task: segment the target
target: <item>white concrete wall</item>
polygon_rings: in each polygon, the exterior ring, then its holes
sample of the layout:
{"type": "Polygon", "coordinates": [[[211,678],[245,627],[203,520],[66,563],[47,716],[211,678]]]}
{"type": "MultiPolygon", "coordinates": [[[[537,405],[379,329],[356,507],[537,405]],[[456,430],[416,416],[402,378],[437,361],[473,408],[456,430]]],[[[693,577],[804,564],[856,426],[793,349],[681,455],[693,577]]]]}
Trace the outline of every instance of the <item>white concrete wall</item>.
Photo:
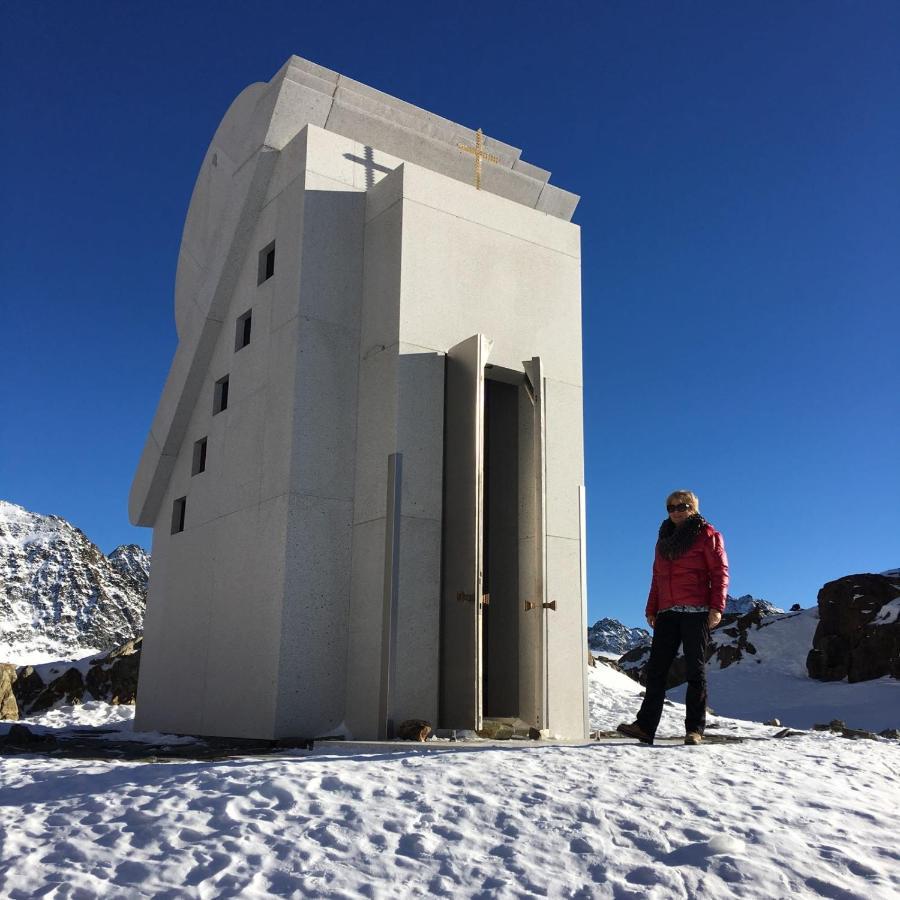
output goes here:
{"type": "Polygon", "coordinates": [[[257,251],[294,225],[303,212],[287,195],[269,202],[258,217],[217,332],[208,367],[184,433],[154,528],[154,553],[137,708],[137,727],[166,731],[247,737],[273,736],[288,517],[288,469],[276,462],[289,456],[291,434],[283,425],[291,419],[296,336],[296,321],[276,328],[272,313],[291,295],[296,296],[299,273],[287,254],[276,254],[275,277],[257,287],[257,251]],[[235,353],[235,321],[252,308],[251,342],[235,353]],[[173,500],[187,496],[185,531],[170,535],[173,500]],[[229,375],[228,408],[213,416],[214,382],[229,375]],[[206,471],[191,476],[194,441],[207,436],[206,471]]]}
{"type": "Polygon", "coordinates": [[[342,725],[345,711],[350,593],[351,549],[356,443],[358,355],[363,275],[363,248],[366,196],[350,182],[332,179],[320,172],[356,149],[320,139],[326,133],[316,131],[307,144],[303,228],[299,244],[300,280],[296,310],[298,316],[288,524],[276,725],[277,736],[312,736],[333,733],[342,725]]]}

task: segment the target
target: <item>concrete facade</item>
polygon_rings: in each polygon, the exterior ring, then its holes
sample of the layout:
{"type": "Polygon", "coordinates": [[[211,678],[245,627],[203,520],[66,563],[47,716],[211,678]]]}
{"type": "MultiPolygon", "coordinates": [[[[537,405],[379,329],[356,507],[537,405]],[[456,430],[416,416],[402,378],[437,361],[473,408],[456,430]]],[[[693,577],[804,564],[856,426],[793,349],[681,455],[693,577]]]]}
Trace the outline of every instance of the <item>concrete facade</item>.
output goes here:
{"type": "Polygon", "coordinates": [[[481,191],[471,185],[473,161],[455,145],[474,142],[474,132],[293,56],[271,82],[249,86],[232,104],[207,151],[189,207],[178,263],[174,304],[179,343],[130,493],[131,522],[153,527],[153,552],[136,727],[171,732],[263,738],[345,735],[364,740],[383,735],[385,703],[392,721],[424,717],[440,727],[479,728],[484,718],[514,715],[561,738],[586,736],[582,385],[579,229],[569,221],[578,198],[549,184],[549,173],[522,161],[518,150],[488,138],[485,147],[502,161],[485,167],[481,191]],[[385,593],[393,583],[391,690],[385,686],[385,593]],[[398,515],[388,501],[388,461],[393,453],[402,457],[398,515]],[[227,377],[227,406],[217,412],[218,387],[227,377]],[[399,541],[399,556],[386,555],[386,534],[399,541]],[[199,473],[197,444],[205,439],[205,469],[199,473]]]}

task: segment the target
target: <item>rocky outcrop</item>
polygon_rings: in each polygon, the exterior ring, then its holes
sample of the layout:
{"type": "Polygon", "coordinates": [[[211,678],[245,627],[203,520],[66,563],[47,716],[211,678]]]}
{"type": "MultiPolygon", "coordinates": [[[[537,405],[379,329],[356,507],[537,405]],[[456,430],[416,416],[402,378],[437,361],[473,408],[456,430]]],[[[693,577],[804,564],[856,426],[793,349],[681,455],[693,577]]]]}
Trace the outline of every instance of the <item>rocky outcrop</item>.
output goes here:
{"type": "Polygon", "coordinates": [[[15,719],[19,718],[18,705],[14,690],[14,684],[16,680],[16,670],[14,666],[7,664],[0,664],[0,719],[15,719]]]}
{"type": "Polygon", "coordinates": [[[824,584],[818,595],[819,622],[806,663],[810,677],[823,681],[847,680],[852,683],[888,676],[900,679],[900,580],[891,576],[871,574],[856,574],[824,584]]]}
{"type": "Polygon", "coordinates": [[[13,719],[35,715],[59,705],[79,704],[88,700],[100,700],[113,704],[131,704],[135,703],[142,639],[131,641],[107,654],[62,667],[47,665],[37,667],[24,665],[17,670],[7,665],[0,667],[0,718],[13,719]],[[8,678],[11,701],[4,702],[4,687],[8,678]]]}

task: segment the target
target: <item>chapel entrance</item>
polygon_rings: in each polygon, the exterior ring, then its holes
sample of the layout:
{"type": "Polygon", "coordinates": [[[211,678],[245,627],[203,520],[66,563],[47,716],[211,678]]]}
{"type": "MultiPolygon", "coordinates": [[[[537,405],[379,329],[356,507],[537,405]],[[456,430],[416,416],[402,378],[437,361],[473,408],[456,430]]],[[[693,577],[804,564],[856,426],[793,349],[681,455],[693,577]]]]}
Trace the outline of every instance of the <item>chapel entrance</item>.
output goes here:
{"type": "Polygon", "coordinates": [[[484,718],[519,718],[532,727],[545,728],[546,660],[544,586],[543,409],[541,363],[536,357],[517,371],[488,363],[492,342],[478,334],[448,351],[446,372],[444,498],[439,720],[441,727],[481,730],[484,718]]]}

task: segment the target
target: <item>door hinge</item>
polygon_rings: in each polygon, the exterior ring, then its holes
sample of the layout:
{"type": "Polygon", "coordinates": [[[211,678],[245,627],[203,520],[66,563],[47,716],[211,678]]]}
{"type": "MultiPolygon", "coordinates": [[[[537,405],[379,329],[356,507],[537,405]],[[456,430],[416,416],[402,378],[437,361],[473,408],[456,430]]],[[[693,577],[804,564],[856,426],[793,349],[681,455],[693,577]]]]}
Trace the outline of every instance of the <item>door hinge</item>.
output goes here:
{"type": "MultiPolygon", "coordinates": [[[[555,600],[549,602],[540,604],[541,608],[548,609],[557,610],[557,604],[555,600]]],[[[525,601],[525,610],[528,611],[536,608],[539,605],[530,601],[525,601]]]]}

